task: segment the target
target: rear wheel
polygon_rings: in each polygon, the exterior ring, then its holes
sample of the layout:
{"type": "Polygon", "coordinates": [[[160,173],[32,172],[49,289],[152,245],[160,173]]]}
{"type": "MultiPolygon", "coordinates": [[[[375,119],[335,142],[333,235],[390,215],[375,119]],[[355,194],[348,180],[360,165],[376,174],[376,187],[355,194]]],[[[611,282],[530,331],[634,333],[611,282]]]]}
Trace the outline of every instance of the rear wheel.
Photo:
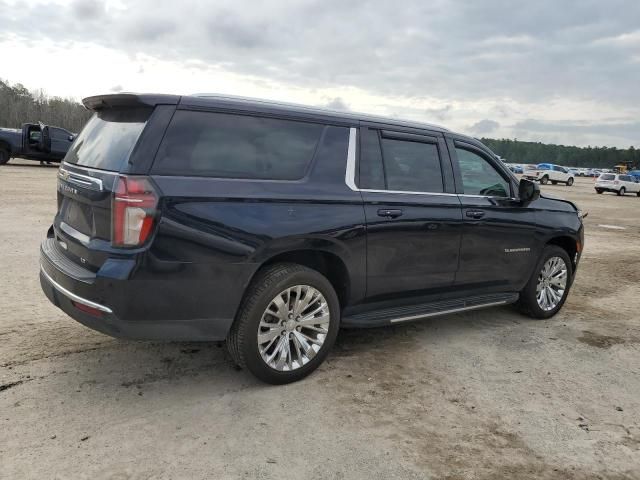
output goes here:
{"type": "Polygon", "coordinates": [[[626,191],[625,187],[621,187],[619,191],[616,193],[620,196],[621,196],[625,195],[626,191]]]}
{"type": "Polygon", "coordinates": [[[520,293],[520,298],[517,305],[521,312],[534,318],[544,319],[549,318],[556,314],[564,304],[571,285],[572,273],[572,266],[569,256],[565,250],[555,245],[547,245],[543,251],[542,255],[528,283],[520,293]]]}
{"type": "Polygon", "coordinates": [[[227,347],[232,358],[239,366],[247,368],[251,373],[264,382],[275,384],[284,384],[302,379],[318,367],[326,357],[334,342],[339,328],[340,311],[338,298],[330,282],[319,272],[297,264],[278,264],[267,268],[257,276],[248,290],[227,339],[227,347]]]}
{"type": "Polygon", "coordinates": [[[4,165],[5,164],[9,161],[10,157],[8,150],[0,149],[0,165],[4,165]]]}
{"type": "Polygon", "coordinates": [[[602,194],[603,192],[604,191],[600,189],[596,189],[597,194],[602,194]]]}
{"type": "Polygon", "coordinates": [[[574,179],[573,178],[569,178],[567,182],[566,183],[567,186],[572,186],[574,182],[574,179]]]}
{"type": "Polygon", "coordinates": [[[546,175],[542,177],[540,181],[541,184],[545,185],[547,184],[549,180],[548,175],[547,177],[546,175]]]}

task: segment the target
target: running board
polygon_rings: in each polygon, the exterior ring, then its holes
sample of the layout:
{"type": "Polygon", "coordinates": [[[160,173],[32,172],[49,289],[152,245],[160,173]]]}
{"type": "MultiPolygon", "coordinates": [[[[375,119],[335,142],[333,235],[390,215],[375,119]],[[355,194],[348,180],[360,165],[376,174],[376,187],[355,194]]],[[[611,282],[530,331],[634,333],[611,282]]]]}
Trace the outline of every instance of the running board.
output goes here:
{"type": "Polygon", "coordinates": [[[469,297],[452,300],[445,300],[431,303],[375,310],[343,317],[341,324],[346,327],[372,327],[404,322],[484,308],[515,303],[519,297],[519,293],[504,293],[469,297]]]}

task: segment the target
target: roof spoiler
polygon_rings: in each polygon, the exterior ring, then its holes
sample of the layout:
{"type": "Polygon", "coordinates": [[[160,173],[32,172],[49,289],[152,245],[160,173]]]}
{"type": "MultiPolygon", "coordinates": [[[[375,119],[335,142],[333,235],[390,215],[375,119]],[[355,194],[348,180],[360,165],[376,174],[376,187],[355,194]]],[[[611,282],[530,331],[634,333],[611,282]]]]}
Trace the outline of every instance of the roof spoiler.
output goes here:
{"type": "Polygon", "coordinates": [[[100,110],[105,108],[120,107],[153,107],[160,104],[171,105],[177,105],[181,97],[177,95],[149,94],[119,93],[117,94],[98,95],[84,98],[82,102],[85,107],[90,110],[100,110]]]}

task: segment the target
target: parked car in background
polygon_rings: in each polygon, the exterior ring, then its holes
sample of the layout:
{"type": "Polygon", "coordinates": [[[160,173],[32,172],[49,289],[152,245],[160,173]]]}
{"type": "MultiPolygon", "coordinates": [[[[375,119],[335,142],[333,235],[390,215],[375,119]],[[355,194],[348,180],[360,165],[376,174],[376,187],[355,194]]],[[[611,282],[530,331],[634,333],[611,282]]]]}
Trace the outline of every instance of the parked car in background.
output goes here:
{"type": "Polygon", "coordinates": [[[21,129],[0,128],[0,165],[6,164],[10,158],[18,158],[51,162],[61,162],[76,135],[60,127],[50,126],[39,123],[25,123],[21,129]]]}
{"type": "Polygon", "coordinates": [[[640,182],[633,176],[626,174],[603,173],[599,176],[595,184],[595,189],[598,194],[602,194],[604,192],[613,192],[620,196],[624,195],[627,193],[636,193],[637,196],[640,196],[640,182]]]}
{"type": "Polygon", "coordinates": [[[568,172],[575,177],[578,176],[578,170],[574,168],[568,168],[568,172]]]}
{"type": "Polygon", "coordinates": [[[574,175],[571,174],[567,168],[558,165],[546,163],[542,163],[537,165],[535,169],[525,171],[524,178],[526,178],[534,181],[538,181],[542,184],[546,184],[550,182],[554,185],[558,183],[564,183],[569,186],[573,185],[574,181],[574,175]]]}
{"type": "Polygon", "coordinates": [[[640,170],[633,170],[629,172],[628,171],[628,175],[632,176],[633,177],[637,180],[640,181],[640,170]]]}
{"type": "Polygon", "coordinates": [[[514,173],[519,174],[523,174],[524,172],[524,170],[522,166],[520,165],[509,165],[509,169],[514,173]]]}
{"type": "Polygon", "coordinates": [[[82,324],[112,336],[138,339],[224,341],[233,360],[267,383],[288,383],[305,377],[324,361],[341,327],[377,327],[514,302],[523,313],[535,318],[550,318],[562,308],[571,287],[584,242],[583,216],[573,202],[542,196],[537,183],[518,179],[479,141],[434,125],[264,101],[218,96],[190,96],[117,94],[86,98],[83,104],[95,112],[66,155],[58,174],[57,212],[41,248],[40,285],[51,302],[82,324]]]}

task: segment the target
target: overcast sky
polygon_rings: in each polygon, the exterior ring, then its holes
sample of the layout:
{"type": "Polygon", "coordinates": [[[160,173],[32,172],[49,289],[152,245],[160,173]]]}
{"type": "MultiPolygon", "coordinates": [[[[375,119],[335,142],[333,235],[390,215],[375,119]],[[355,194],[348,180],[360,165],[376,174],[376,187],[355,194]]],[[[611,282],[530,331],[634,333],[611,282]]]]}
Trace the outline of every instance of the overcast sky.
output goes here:
{"type": "Polygon", "coordinates": [[[578,145],[640,146],[640,0],[524,0],[416,0],[365,2],[339,0],[257,1],[138,0],[134,1],[24,1],[0,0],[0,78],[32,88],[43,88],[48,94],[81,98],[88,95],[121,91],[148,91],[171,93],[217,92],[291,101],[438,123],[455,130],[477,136],[500,137],[578,145]]]}

